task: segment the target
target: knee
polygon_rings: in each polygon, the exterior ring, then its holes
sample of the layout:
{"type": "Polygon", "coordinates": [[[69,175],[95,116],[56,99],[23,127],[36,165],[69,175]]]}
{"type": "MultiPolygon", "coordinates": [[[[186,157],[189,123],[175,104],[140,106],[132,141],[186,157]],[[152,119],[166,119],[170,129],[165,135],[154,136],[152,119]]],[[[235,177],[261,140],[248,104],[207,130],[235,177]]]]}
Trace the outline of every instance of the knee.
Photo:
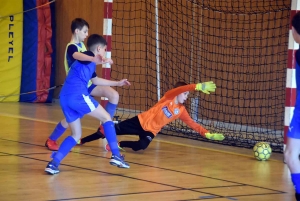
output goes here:
{"type": "Polygon", "coordinates": [[[107,112],[105,115],[104,113],[101,119],[101,122],[106,123],[104,122],[112,121],[112,120],[109,114],[107,112]]]}
{"type": "Polygon", "coordinates": [[[149,146],[150,142],[151,141],[148,142],[144,140],[141,140],[139,144],[140,145],[140,149],[144,150],[149,146]]]}
{"type": "Polygon", "coordinates": [[[61,125],[65,128],[68,128],[69,126],[69,125],[66,121],[66,119],[64,119],[61,121],[61,125]]]}
{"type": "Polygon", "coordinates": [[[108,98],[111,103],[117,104],[119,101],[119,94],[116,90],[112,90],[110,94],[109,94],[107,98],[108,98]]]}
{"type": "Polygon", "coordinates": [[[137,143],[133,146],[131,147],[133,151],[135,151],[144,150],[148,147],[149,143],[145,143],[144,141],[137,141],[137,143]]]}
{"type": "Polygon", "coordinates": [[[298,160],[299,160],[299,154],[292,153],[294,152],[290,149],[286,149],[284,152],[284,160],[286,164],[290,167],[293,166],[294,162],[298,160]]]}
{"type": "Polygon", "coordinates": [[[290,160],[289,156],[290,154],[288,150],[286,149],[284,152],[284,162],[288,164],[289,158],[290,160]]]}

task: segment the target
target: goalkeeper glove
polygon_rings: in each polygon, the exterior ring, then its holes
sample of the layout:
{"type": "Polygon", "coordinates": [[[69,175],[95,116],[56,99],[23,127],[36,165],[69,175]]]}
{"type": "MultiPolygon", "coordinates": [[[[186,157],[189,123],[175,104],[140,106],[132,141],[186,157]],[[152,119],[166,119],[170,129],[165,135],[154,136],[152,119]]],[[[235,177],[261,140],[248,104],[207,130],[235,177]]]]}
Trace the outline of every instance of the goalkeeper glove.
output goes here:
{"type": "Polygon", "coordinates": [[[225,137],[223,134],[219,133],[205,133],[205,137],[208,139],[213,140],[222,141],[225,137]]]}
{"type": "Polygon", "coordinates": [[[214,82],[213,81],[209,81],[209,82],[200,83],[196,84],[196,86],[195,90],[197,91],[201,91],[206,94],[210,94],[210,92],[215,92],[216,86],[214,82]]]}

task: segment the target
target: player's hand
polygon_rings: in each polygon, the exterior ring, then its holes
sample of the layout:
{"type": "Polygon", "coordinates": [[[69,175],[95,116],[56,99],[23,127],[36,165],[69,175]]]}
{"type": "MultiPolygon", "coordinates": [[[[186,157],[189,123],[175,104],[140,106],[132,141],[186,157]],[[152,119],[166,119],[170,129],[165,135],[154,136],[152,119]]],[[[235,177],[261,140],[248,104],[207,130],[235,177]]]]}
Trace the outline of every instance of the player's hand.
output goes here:
{"type": "Polygon", "coordinates": [[[108,63],[111,65],[113,64],[113,60],[110,58],[107,58],[103,59],[103,64],[108,63]]]}
{"type": "Polygon", "coordinates": [[[219,133],[205,133],[205,137],[208,139],[212,140],[221,141],[225,139],[225,136],[223,134],[219,133]]]}
{"type": "Polygon", "coordinates": [[[118,85],[116,86],[128,86],[132,84],[126,79],[121,79],[123,80],[118,81],[118,85]]]}
{"type": "Polygon", "coordinates": [[[210,94],[210,92],[215,92],[216,86],[214,82],[213,81],[209,81],[209,82],[200,83],[196,84],[196,86],[195,90],[197,91],[201,91],[206,94],[210,94]]]}

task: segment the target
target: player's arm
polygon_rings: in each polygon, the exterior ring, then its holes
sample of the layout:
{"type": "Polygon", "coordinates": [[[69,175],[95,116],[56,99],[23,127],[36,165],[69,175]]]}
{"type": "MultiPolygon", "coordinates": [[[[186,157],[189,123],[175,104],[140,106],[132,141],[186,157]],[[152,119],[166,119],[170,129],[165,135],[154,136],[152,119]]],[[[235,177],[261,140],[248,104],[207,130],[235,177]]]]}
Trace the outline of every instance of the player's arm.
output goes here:
{"type": "Polygon", "coordinates": [[[114,81],[101,78],[98,77],[93,75],[93,78],[91,80],[94,85],[107,86],[127,86],[131,85],[129,81],[127,79],[123,79],[119,81],[114,81]]]}
{"type": "Polygon", "coordinates": [[[89,55],[79,52],[74,52],[73,57],[75,59],[81,61],[85,61],[92,62],[96,63],[96,65],[108,63],[111,64],[113,64],[113,60],[109,58],[103,58],[99,55],[97,55],[93,56],[89,55]]]}
{"type": "Polygon", "coordinates": [[[86,61],[93,62],[94,61],[94,57],[92,56],[87,55],[77,51],[78,52],[74,52],[72,55],[72,57],[76,60],[82,61],[86,61]]]}
{"type": "MultiPolygon", "coordinates": [[[[109,63],[105,61],[104,62],[100,55],[94,56],[94,54],[87,54],[91,52],[89,51],[87,51],[83,53],[82,52],[78,52],[78,49],[76,45],[72,44],[68,46],[67,53],[69,56],[74,57],[72,58],[79,61],[88,62],[93,62],[97,64],[109,63]]],[[[112,65],[112,61],[109,60],[109,61],[112,65]]]]}
{"type": "Polygon", "coordinates": [[[94,56],[89,55],[81,53],[82,52],[78,52],[78,49],[76,45],[72,44],[70,44],[67,49],[67,54],[72,57],[76,60],[83,61],[87,61],[92,62],[94,57],[94,56]]]}
{"type": "Polygon", "coordinates": [[[166,92],[165,97],[168,99],[172,99],[176,97],[178,95],[184,92],[189,91],[202,91],[203,93],[210,94],[210,92],[215,92],[216,86],[212,81],[210,81],[208,82],[201,83],[195,84],[191,84],[175,88],[170,90],[166,92]]]}
{"type": "Polygon", "coordinates": [[[113,63],[112,60],[103,60],[101,56],[99,55],[95,55],[89,51],[85,52],[82,52],[84,53],[78,52],[74,52],[72,56],[73,56],[73,58],[79,61],[86,62],[94,62],[96,65],[108,63],[112,64],[113,63]],[[87,54],[88,53],[90,54],[87,54]]]}
{"type": "Polygon", "coordinates": [[[190,84],[188,85],[187,85],[175,88],[170,90],[165,93],[164,97],[168,99],[172,99],[179,95],[180,94],[187,91],[191,91],[195,90],[196,86],[196,84],[190,84]]]}
{"type": "Polygon", "coordinates": [[[185,108],[184,110],[180,116],[179,118],[191,128],[195,131],[199,133],[202,136],[208,139],[212,140],[216,140],[221,141],[225,138],[223,134],[219,133],[211,133],[200,125],[198,124],[191,118],[185,108]]]}

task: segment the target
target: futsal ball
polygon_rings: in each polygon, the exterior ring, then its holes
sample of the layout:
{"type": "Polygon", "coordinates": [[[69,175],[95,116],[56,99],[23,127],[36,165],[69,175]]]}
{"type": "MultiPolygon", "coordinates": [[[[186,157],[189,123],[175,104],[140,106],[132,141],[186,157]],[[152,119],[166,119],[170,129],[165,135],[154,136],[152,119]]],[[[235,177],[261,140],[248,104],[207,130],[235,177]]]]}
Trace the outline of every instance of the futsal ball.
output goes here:
{"type": "Polygon", "coordinates": [[[272,151],[272,150],[269,144],[265,142],[258,142],[258,144],[257,142],[253,148],[254,157],[258,160],[261,161],[265,161],[269,159],[271,155],[272,151]]]}

